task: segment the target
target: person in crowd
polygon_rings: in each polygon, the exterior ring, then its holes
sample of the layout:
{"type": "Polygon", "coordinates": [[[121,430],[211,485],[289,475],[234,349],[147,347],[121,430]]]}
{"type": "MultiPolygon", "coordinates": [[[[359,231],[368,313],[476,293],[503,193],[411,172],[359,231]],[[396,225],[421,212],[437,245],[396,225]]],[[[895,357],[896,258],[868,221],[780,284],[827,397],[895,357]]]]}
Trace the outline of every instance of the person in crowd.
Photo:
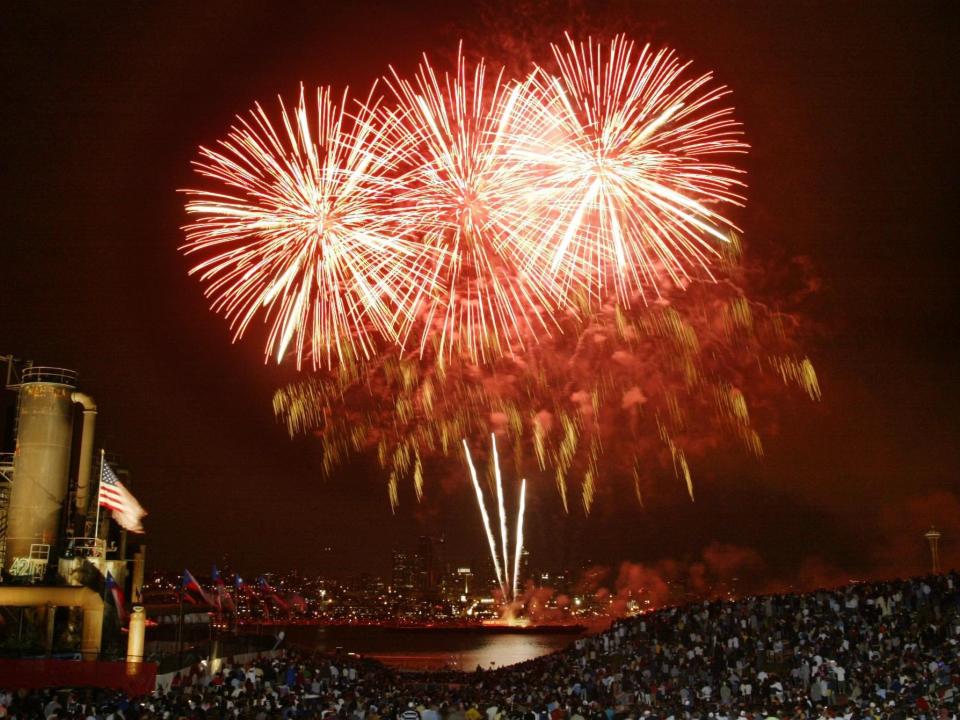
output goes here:
{"type": "Polygon", "coordinates": [[[565,650],[516,665],[473,673],[456,671],[405,673],[361,657],[289,650],[282,657],[264,658],[241,665],[227,662],[211,677],[195,668],[177,677],[169,688],[138,699],[102,690],[24,691],[0,686],[0,720],[957,720],[960,697],[960,575],[950,573],[920,579],[853,585],[834,590],[707,602],[667,608],[616,621],[606,632],[579,639],[565,650]]]}

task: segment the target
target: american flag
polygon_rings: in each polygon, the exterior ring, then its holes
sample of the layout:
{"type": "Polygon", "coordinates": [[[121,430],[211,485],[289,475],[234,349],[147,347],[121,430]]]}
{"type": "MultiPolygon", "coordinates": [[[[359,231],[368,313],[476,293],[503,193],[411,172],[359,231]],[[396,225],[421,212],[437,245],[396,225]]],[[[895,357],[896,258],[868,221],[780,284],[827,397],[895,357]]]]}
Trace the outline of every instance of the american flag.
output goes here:
{"type": "Polygon", "coordinates": [[[113,517],[120,526],[129,531],[143,534],[144,530],[141,522],[142,518],[146,513],[140,504],[118,479],[116,475],[107,463],[102,462],[98,496],[98,505],[110,509],[113,517]]]}

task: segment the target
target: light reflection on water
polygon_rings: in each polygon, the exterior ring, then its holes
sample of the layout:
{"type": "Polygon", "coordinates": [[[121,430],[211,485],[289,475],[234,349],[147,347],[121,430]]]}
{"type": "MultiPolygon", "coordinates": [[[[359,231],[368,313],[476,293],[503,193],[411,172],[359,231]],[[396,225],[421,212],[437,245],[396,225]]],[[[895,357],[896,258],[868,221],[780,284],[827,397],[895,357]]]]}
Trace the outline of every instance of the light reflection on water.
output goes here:
{"type": "Polygon", "coordinates": [[[473,671],[478,666],[488,669],[522,662],[563,649],[580,637],[575,634],[539,633],[501,633],[434,630],[395,630],[383,628],[335,627],[300,627],[289,629],[290,640],[298,644],[311,646],[322,651],[333,651],[340,647],[344,651],[375,657],[388,665],[410,669],[431,669],[445,667],[473,671]]]}

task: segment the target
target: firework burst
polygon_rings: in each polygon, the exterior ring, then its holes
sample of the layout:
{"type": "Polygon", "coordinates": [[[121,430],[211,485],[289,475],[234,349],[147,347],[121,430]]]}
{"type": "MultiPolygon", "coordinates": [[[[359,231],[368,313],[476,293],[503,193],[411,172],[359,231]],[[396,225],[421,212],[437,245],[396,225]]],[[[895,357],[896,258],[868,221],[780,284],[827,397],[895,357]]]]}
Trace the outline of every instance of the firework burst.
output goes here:
{"type": "Polygon", "coordinates": [[[421,356],[431,343],[441,359],[460,353],[482,362],[510,353],[549,328],[550,287],[535,283],[516,261],[529,253],[522,249],[528,239],[514,230],[528,197],[528,187],[505,156],[505,147],[511,140],[506,131],[524,90],[519,84],[507,85],[501,73],[491,77],[481,59],[470,72],[462,55],[458,53],[456,74],[437,74],[425,57],[412,81],[396,75],[386,81],[396,96],[399,120],[392,133],[384,135],[387,153],[399,157],[403,168],[396,205],[405,209],[409,235],[420,238],[429,256],[422,266],[432,268],[431,281],[423,284],[413,304],[418,322],[401,329],[403,337],[412,336],[421,356]]]}
{"type": "Polygon", "coordinates": [[[568,37],[567,50],[553,46],[558,75],[537,69],[527,82],[521,105],[511,116],[509,158],[529,181],[528,205],[533,211],[515,231],[530,241],[521,248],[527,253],[522,267],[543,284],[594,300],[613,295],[626,305],[649,290],[658,293],[666,280],[683,285],[697,270],[707,270],[716,243],[725,242],[733,223],[719,212],[718,204],[741,204],[739,170],[714,158],[747,151],[739,124],[732,116],[732,110],[718,105],[728,91],[712,84],[711,74],[688,78],[688,67],[670,50],[637,49],[624,36],[617,36],[607,47],[589,42],[577,44],[568,37]]]}
{"type": "MultiPolygon", "coordinates": [[[[418,500],[424,493],[424,461],[431,455],[453,456],[463,439],[494,433],[510,442],[518,475],[553,480],[567,508],[569,483],[579,482],[582,507],[589,513],[602,474],[631,475],[638,500],[650,466],[669,466],[693,497],[691,458],[730,433],[752,453],[763,452],[755,424],[757,402],[743,391],[756,383],[761,411],[767,388],[758,374],[800,386],[815,400],[820,393],[813,367],[795,344],[789,318],[750,300],[735,282],[738,235],[726,212],[742,202],[740,171],[726,162],[730,154],[747,152],[739,125],[710,74],[696,76],[669,50],[638,49],[622,36],[605,46],[591,41],[554,49],[556,74],[539,67],[524,82],[511,82],[458,54],[455,72],[437,73],[425,58],[414,75],[387,77],[392,107],[371,94],[359,104],[318,89],[314,106],[302,90],[295,109],[282,105],[273,122],[259,104],[213,149],[202,148],[195,170],[212,185],[188,192],[186,244],[214,309],[228,317],[237,340],[256,318],[268,325],[267,357],[309,362],[318,373],[276,392],[273,408],[291,432],[319,435],[327,473],[352,452],[374,449],[388,477],[390,503],[397,505],[399,479],[412,476],[418,500]],[[657,303],[636,302],[657,294],[657,303]]],[[[502,591],[510,595],[510,559],[498,457],[494,457],[502,591]]],[[[521,511],[513,566],[514,594],[523,531],[521,511]]]]}
{"type": "Polygon", "coordinates": [[[346,91],[337,103],[328,89],[318,89],[312,111],[302,86],[298,106],[288,111],[281,98],[278,128],[259,104],[214,148],[200,148],[200,159],[194,163],[197,172],[215,184],[217,189],[188,190],[187,211],[194,221],[186,227],[185,253],[204,257],[190,272],[202,278],[214,310],[227,316],[237,340],[259,314],[270,327],[265,353],[279,361],[291,350],[299,368],[306,355],[314,368],[371,356],[381,333],[392,338],[397,315],[404,311],[403,289],[417,282],[424,249],[405,240],[388,208],[393,190],[391,157],[371,152],[372,141],[390,128],[391,118],[371,96],[350,115],[346,91]]]}

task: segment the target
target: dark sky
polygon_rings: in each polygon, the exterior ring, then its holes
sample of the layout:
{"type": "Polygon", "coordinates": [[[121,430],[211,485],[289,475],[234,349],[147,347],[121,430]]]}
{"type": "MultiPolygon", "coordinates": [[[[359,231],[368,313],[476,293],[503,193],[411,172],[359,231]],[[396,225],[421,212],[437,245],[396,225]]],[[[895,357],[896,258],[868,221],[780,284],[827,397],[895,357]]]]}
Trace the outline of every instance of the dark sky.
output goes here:
{"type": "MultiPolygon", "coordinates": [[[[426,531],[447,533],[454,561],[475,559],[482,539],[470,490],[444,495],[432,480],[422,507],[404,487],[401,510],[393,517],[374,463],[356,462],[330,482],[320,480],[318,447],[308,441],[291,442],[272,418],[270,394],[290,373],[262,363],[260,335],[231,346],[226,322],[211,313],[178,248],[184,216],[178,189],[192,184],[189,164],[199,144],[214,142],[253,101],[294,94],[300,82],[364,89],[391,64],[410,69],[421,50],[449,57],[461,35],[490,46],[507,23],[469,3],[52,3],[6,3],[0,14],[0,88],[3,197],[0,249],[0,352],[75,369],[100,406],[98,442],[124,456],[146,509],[151,565],[207,567],[226,552],[244,572],[282,568],[384,570],[391,549],[426,531]]],[[[922,531],[932,521],[944,526],[947,557],[960,556],[956,230],[957,23],[948,3],[635,2],[585,7],[599,27],[623,27],[672,46],[729,85],[751,144],[749,204],[741,219],[746,237],[782,247],[785,256],[809,256],[824,288],[805,310],[826,332],[811,350],[825,398],[820,405],[786,399],[781,434],[768,439],[763,462],[739,456],[699,464],[698,502],[690,504],[679,486],[644,511],[607,493],[591,516],[561,516],[551,489],[538,492],[529,531],[534,563],[696,558],[711,541],[758,549],[771,576],[790,577],[811,562],[861,575],[923,569],[922,531]]],[[[525,3],[537,27],[562,29],[568,4],[525,3]]],[[[541,54],[557,34],[543,32],[541,54]]]]}

